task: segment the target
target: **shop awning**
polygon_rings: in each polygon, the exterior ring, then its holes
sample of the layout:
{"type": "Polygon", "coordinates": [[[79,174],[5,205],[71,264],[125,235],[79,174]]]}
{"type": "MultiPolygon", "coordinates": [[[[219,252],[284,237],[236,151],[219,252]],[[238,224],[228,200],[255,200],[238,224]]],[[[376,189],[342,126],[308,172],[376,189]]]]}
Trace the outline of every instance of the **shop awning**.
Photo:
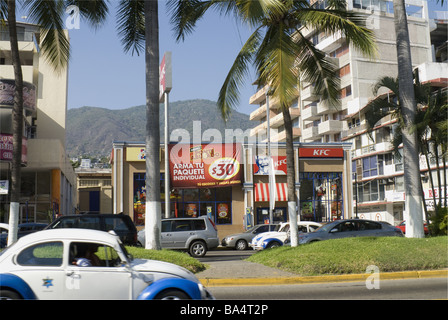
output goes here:
{"type": "MultiPolygon", "coordinates": [[[[267,183],[256,183],[255,186],[255,201],[269,201],[269,184],[267,183]]],[[[278,201],[287,201],[287,183],[276,183],[276,195],[275,200],[278,201]]]]}

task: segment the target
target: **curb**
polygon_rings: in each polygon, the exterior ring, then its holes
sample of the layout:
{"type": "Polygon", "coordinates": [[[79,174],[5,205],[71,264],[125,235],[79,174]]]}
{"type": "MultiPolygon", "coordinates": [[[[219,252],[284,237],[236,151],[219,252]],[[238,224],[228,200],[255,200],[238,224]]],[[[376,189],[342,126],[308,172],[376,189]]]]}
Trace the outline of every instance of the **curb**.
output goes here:
{"type": "MultiPolygon", "coordinates": [[[[251,286],[274,285],[306,284],[314,283],[337,282],[346,282],[365,281],[373,275],[369,273],[363,274],[351,274],[339,275],[317,276],[291,277],[267,278],[243,278],[199,279],[202,284],[207,287],[236,286],[251,286]]],[[[379,274],[379,278],[383,280],[416,279],[421,278],[431,278],[444,277],[448,278],[448,269],[442,270],[416,271],[389,272],[379,274]]]]}

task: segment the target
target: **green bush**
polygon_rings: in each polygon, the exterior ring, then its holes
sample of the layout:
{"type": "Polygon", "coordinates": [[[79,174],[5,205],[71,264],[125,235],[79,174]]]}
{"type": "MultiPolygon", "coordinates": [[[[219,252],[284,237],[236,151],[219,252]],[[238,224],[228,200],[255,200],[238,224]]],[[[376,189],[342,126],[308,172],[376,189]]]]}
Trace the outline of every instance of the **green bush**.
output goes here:
{"type": "Polygon", "coordinates": [[[194,273],[202,271],[206,269],[206,266],[197,260],[193,258],[186,253],[178,251],[168,250],[165,249],[161,250],[150,250],[138,247],[128,246],[127,245],[126,249],[134,258],[141,259],[157,260],[172,263],[180,266],[185,268],[194,273]]]}
{"type": "Polygon", "coordinates": [[[444,235],[448,235],[448,208],[444,207],[438,206],[438,210],[431,215],[430,218],[431,222],[429,226],[430,232],[431,235],[436,236],[444,235]]]}

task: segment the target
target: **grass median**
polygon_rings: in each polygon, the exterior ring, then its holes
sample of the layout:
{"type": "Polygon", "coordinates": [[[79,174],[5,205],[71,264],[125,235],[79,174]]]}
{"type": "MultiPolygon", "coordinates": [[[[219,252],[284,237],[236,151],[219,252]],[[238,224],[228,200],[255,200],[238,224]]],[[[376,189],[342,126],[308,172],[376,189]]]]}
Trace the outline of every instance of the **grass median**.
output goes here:
{"type": "Polygon", "coordinates": [[[162,261],[172,263],[178,265],[187,269],[194,273],[202,271],[206,269],[206,267],[204,264],[193,258],[187,253],[179,251],[168,250],[164,249],[160,250],[148,250],[143,248],[127,246],[126,248],[128,253],[132,254],[134,258],[143,259],[148,259],[162,261]]]}
{"type": "Polygon", "coordinates": [[[441,236],[421,239],[396,237],[360,238],[349,238],[316,242],[292,248],[287,246],[258,252],[246,260],[298,274],[304,276],[311,276],[329,274],[335,275],[340,274],[365,273],[368,266],[375,265],[382,272],[390,272],[420,270],[430,270],[448,268],[448,236],[441,236]]]}

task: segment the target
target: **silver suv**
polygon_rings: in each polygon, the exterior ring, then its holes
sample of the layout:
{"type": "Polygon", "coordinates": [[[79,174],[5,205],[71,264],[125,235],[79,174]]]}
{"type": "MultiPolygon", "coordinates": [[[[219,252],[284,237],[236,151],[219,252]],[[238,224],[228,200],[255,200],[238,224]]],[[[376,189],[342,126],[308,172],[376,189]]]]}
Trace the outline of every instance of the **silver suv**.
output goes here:
{"type": "MultiPolygon", "coordinates": [[[[192,257],[201,257],[205,255],[208,250],[215,248],[219,245],[219,241],[217,233],[217,229],[213,222],[206,216],[202,216],[197,218],[171,218],[162,220],[161,239],[162,248],[169,249],[174,249],[187,250],[192,257]]],[[[138,232],[138,240],[144,247],[145,241],[145,233],[144,229],[138,232]]]]}

